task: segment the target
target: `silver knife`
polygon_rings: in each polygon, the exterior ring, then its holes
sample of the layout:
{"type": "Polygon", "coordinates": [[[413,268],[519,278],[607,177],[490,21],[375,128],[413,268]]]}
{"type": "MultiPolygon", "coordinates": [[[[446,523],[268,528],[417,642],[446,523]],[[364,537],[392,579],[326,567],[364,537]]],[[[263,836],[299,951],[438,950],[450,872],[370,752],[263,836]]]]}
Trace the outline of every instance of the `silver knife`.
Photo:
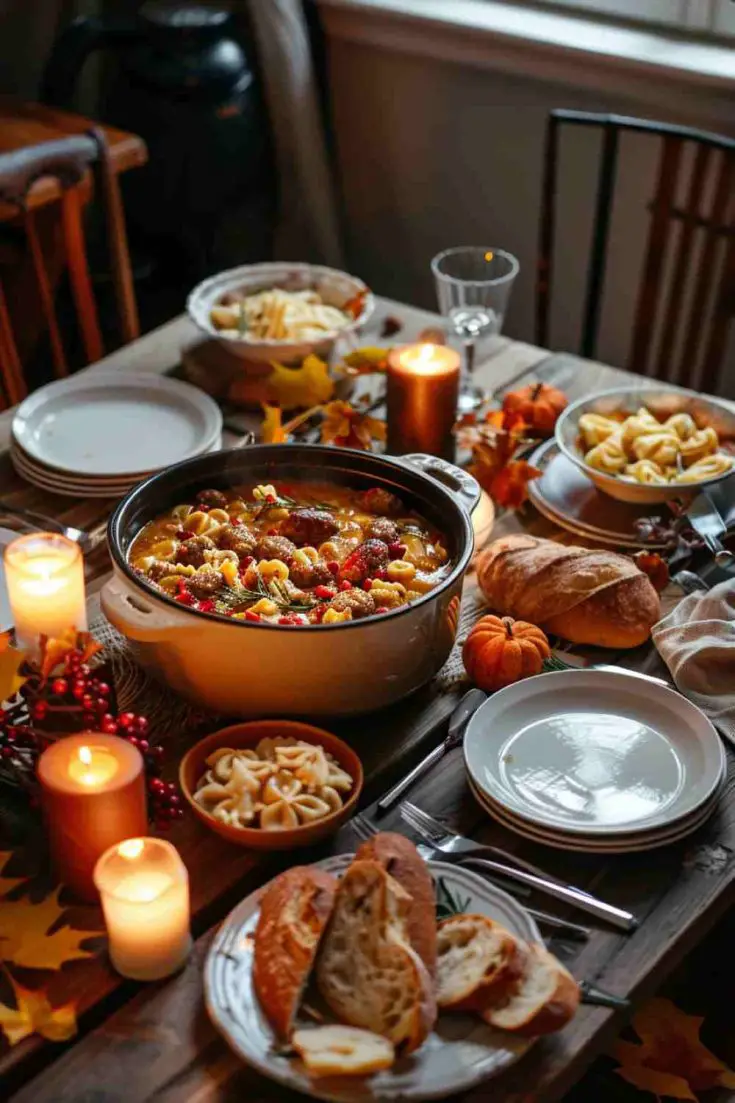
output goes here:
{"type": "Polygon", "coordinates": [[[719,566],[726,566],[731,564],[733,560],[733,554],[723,546],[720,537],[727,534],[727,528],[713,502],[706,493],[702,492],[691,502],[686,511],[686,515],[692,526],[701,538],[719,566]]]}
{"type": "Polygon", "coordinates": [[[377,802],[376,811],[378,816],[390,810],[407,790],[450,750],[461,742],[465,729],[470,719],[487,697],[485,693],[478,689],[470,689],[460,700],[450,717],[447,737],[436,747],[415,767],[377,802]]]}

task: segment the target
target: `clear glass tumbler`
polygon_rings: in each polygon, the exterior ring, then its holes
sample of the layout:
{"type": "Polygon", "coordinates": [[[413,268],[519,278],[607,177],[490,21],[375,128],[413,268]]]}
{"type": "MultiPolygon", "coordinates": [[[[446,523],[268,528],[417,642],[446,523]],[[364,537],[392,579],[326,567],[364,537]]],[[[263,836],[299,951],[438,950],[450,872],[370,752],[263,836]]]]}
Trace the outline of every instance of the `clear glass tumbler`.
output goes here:
{"type": "Polygon", "coordinates": [[[474,364],[475,345],[478,337],[497,334],[501,331],[512,287],[519,270],[519,262],[512,254],[499,249],[476,246],[463,246],[447,249],[433,258],[431,265],[435,280],[439,309],[448,320],[455,333],[462,339],[464,347],[464,374],[460,389],[459,412],[469,412],[483,403],[484,395],[471,381],[474,364]]]}

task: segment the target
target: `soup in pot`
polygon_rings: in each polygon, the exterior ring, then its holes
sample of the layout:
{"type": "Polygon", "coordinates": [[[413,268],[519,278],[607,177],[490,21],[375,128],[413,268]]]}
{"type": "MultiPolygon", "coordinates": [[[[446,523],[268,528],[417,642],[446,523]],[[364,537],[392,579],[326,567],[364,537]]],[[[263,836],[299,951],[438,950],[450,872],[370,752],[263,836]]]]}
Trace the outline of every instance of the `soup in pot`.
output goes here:
{"type": "Polygon", "coordinates": [[[388,613],[412,603],[442,582],[452,570],[445,537],[392,493],[380,487],[359,491],[331,484],[293,483],[286,485],[258,485],[226,491],[206,490],[145,525],[132,544],[129,555],[132,567],[148,584],[189,608],[234,619],[291,626],[340,623],[388,613]]]}

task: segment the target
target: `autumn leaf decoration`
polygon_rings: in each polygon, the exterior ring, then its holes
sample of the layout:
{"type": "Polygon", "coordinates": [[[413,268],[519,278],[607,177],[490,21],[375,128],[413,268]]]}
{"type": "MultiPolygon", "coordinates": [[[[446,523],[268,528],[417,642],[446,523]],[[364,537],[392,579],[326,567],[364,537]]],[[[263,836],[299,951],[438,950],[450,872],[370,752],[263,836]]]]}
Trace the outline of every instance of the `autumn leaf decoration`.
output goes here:
{"type": "Polygon", "coordinates": [[[512,509],[518,509],[526,500],[528,483],[541,475],[540,471],[525,460],[518,458],[518,453],[534,441],[528,435],[528,427],[520,416],[512,412],[500,410],[489,410],[481,420],[475,413],[464,416],[454,428],[459,446],[470,451],[472,459],[467,468],[499,506],[512,509]]]}
{"type": "Polygon", "coordinates": [[[620,1063],[616,1073],[628,1083],[641,1090],[651,1092],[660,1103],[665,1099],[686,1100],[698,1103],[698,1092],[718,1087],[735,1088],[735,1073],[704,1046],[699,1036],[704,1019],[686,1014],[668,999],[656,998],[649,1001],[634,1015],[631,1026],[640,1039],[639,1043],[618,1039],[610,1054],[620,1063]]]}
{"type": "Polygon", "coordinates": [[[2,988],[5,1000],[12,993],[14,1006],[0,999],[0,1028],[11,1046],[36,1031],[51,1040],[60,1041],[72,1037],[76,1030],[75,1010],[72,1003],[53,1009],[43,987],[28,989],[21,985],[10,971],[13,966],[28,969],[58,971],[67,962],[92,956],[92,951],[83,948],[82,943],[91,938],[98,938],[102,932],[78,930],[63,922],[66,908],[59,900],[61,890],[59,886],[37,903],[26,895],[19,896],[17,891],[26,879],[5,877],[3,872],[11,857],[10,853],[2,852],[0,858],[0,965],[2,971],[2,988]]]}

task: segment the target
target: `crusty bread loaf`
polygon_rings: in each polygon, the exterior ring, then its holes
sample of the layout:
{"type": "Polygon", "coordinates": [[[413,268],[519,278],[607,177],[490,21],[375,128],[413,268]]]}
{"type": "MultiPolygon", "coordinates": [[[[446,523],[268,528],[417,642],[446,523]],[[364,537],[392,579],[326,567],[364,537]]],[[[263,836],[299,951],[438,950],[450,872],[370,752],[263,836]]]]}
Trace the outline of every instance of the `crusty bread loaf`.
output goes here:
{"type": "Polygon", "coordinates": [[[354,861],[339,883],[331,919],[320,949],[316,970],[319,990],[332,1011],[341,1021],[381,1034],[408,1052],[418,1048],[426,1038],[436,1018],[436,1005],[431,978],[421,959],[411,946],[407,935],[407,917],[411,898],[378,862],[354,861]]]}
{"type": "Polygon", "coordinates": [[[404,836],[389,832],[378,834],[361,846],[356,855],[357,860],[373,860],[378,862],[401,886],[411,896],[406,919],[407,931],[410,943],[419,955],[432,976],[435,972],[437,952],[437,933],[435,915],[435,890],[427,864],[419,855],[414,844],[404,836]]]}
{"type": "Polygon", "coordinates": [[[501,925],[484,915],[462,914],[443,920],[438,926],[437,1003],[440,1008],[456,1010],[481,1010],[503,998],[512,990],[523,973],[526,957],[526,947],[501,925]]]}
{"type": "Polygon", "coordinates": [[[362,1029],[343,1025],[326,1025],[293,1031],[291,1043],[303,1061],[309,1074],[316,1077],[333,1076],[365,1076],[390,1067],[395,1059],[394,1046],[387,1038],[362,1029]]]}
{"type": "Polygon", "coordinates": [[[576,643],[615,648],[635,647],[648,640],[653,625],[660,617],[660,599],[649,579],[630,558],[613,552],[565,545],[524,534],[515,534],[496,540],[480,554],[476,564],[478,583],[493,611],[538,624],[548,631],[576,643]]]}
{"type": "Polygon", "coordinates": [[[512,994],[502,1002],[488,1007],[482,1014],[483,1019],[494,1027],[529,1037],[551,1033],[562,1029],[574,1016],[580,1001],[580,992],[576,981],[560,962],[541,945],[534,944],[529,947],[524,971],[512,994]]]}
{"type": "Polygon", "coordinates": [[[295,867],[274,878],[261,900],[259,918],[255,934],[253,978],[255,990],[264,1012],[276,1032],[283,1038],[288,1038],[293,1028],[294,1019],[315,960],[320,941],[331,914],[338,883],[332,875],[315,867],[295,867]]]}

